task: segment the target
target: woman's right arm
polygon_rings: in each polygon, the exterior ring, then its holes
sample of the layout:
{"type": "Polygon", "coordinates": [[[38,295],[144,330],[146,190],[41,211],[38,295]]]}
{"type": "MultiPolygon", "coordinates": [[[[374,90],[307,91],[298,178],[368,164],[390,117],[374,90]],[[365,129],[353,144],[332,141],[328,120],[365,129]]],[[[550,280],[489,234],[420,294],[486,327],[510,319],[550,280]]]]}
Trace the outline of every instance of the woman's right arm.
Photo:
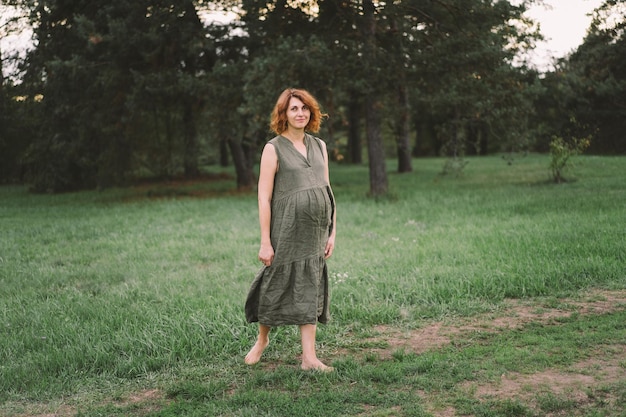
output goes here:
{"type": "Polygon", "coordinates": [[[262,152],[258,185],[258,197],[259,217],[261,237],[261,243],[258,258],[267,266],[271,265],[274,257],[274,250],[271,243],[270,233],[271,217],[271,202],[273,191],[275,175],[278,167],[278,160],[275,148],[272,144],[267,144],[262,152]]]}

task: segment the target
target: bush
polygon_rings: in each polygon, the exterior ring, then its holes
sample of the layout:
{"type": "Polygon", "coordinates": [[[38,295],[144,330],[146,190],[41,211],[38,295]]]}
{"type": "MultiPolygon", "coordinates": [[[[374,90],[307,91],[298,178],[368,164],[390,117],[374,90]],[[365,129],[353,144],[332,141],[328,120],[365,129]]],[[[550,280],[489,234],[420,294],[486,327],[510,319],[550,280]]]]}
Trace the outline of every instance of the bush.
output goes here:
{"type": "Polygon", "coordinates": [[[591,142],[591,137],[589,136],[581,139],[577,138],[573,138],[567,142],[562,137],[554,136],[550,144],[550,153],[551,157],[550,166],[553,180],[557,183],[561,183],[565,181],[563,174],[564,170],[572,164],[569,164],[571,157],[583,153],[589,146],[591,142]]]}

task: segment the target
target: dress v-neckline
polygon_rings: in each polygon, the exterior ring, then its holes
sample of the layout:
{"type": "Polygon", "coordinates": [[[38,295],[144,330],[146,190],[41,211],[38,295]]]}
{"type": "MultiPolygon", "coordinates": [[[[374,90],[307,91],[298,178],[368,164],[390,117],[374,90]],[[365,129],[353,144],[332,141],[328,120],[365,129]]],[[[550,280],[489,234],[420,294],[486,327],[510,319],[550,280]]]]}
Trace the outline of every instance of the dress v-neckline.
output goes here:
{"type": "Polygon", "coordinates": [[[303,141],[304,146],[306,154],[302,153],[291,140],[286,137],[282,135],[280,136],[290,143],[293,148],[296,152],[298,154],[299,154],[306,163],[309,164],[309,156],[310,150],[308,144],[309,142],[307,138],[307,135],[305,134],[303,141]]]}

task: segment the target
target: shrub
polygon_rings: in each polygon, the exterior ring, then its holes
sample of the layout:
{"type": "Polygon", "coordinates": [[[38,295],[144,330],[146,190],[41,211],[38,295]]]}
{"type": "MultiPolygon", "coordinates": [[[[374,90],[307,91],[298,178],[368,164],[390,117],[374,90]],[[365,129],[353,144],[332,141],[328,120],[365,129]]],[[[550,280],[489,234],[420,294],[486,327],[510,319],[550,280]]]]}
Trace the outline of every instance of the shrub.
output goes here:
{"type": "Polygon", "coordinates": [[[591,140],[591,135],[581,139],[577,138],[572,138],[568,141],[564,140],[562,137],[554,136],[550,144],[550,153],[551,157],[550,166],[553,180],[557,183],[561,183],[565,181],[563,174],[564,170],[571,165],[570,161],[571,157],[582,153],[589,147],[591,140]]]}

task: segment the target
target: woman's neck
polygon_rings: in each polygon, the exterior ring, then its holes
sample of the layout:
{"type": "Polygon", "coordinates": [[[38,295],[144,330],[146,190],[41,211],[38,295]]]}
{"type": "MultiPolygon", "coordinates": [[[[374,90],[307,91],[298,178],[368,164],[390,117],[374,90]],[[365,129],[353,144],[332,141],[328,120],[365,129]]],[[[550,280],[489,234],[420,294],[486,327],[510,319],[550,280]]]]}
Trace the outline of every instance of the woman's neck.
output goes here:
{"type": "Polygon", "coordinates": [[[300,143],[304,142],[305,132],[303,129],[289,129],[282,133],[282,136],[295,143],[300,143]]]}

